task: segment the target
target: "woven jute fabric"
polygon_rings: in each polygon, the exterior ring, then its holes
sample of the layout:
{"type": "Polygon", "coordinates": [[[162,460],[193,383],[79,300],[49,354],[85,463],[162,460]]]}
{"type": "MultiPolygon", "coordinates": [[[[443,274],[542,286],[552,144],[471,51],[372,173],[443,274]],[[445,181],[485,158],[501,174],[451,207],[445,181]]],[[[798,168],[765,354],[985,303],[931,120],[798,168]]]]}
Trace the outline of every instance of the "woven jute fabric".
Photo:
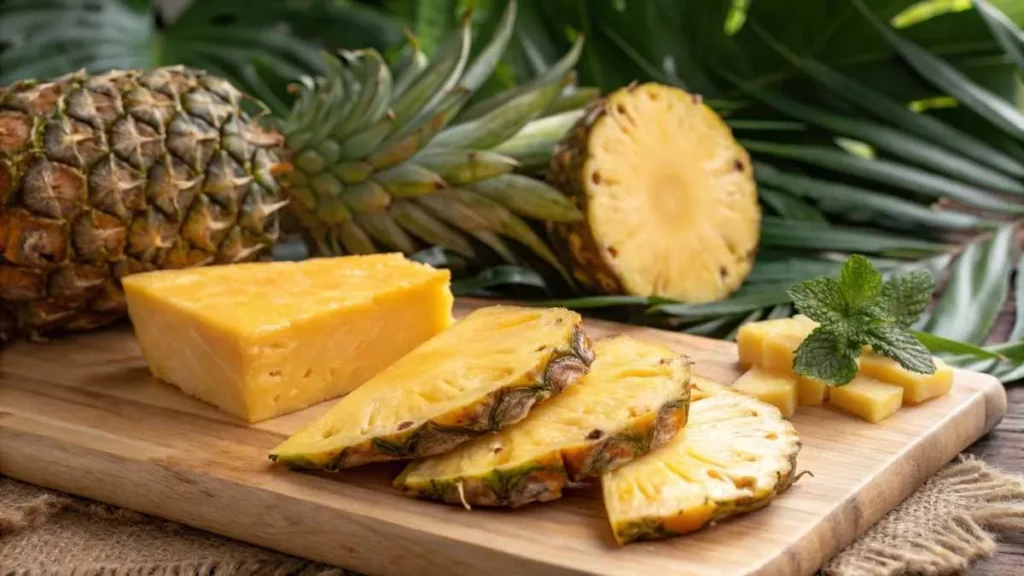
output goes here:
{"type": "MultiPolygon", "coordinates": [[[[275,575],[321,576],[354,574],[341,569],[310,562],[137,513],[53,492],[0,476],[0,576],[172,576],[275,575]]],[[[977,460],[960,460],[944,468],[899,506],[821,569],[824,576],[860,576],[918,574],[940,575],[960,573],[974,561],[990,556],[997,549],[996,537],[1009,532],[1024,532],[1024,479],[1001,472],[977,460]]]]}

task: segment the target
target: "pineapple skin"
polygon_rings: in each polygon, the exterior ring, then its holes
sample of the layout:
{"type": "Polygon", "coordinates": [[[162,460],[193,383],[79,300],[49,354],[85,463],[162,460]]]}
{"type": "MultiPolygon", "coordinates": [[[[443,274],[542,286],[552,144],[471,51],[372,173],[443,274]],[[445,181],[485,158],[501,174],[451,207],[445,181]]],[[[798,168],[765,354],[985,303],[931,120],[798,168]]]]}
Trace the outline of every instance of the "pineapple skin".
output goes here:
{"type": "Polygon", "coordinates": [[[177,66],[147,72],[120,70],[91,76],[81,71],[48,81],[25,80],[0,89],[0,341],[26,333],[92,329],[123,318],[127,310],[120,279],[127,275],[143,271],[255,260],[278,240],[278,210],[285,205],[271,171],[277,161],[281,135],[261,129],[241,108],[242,94],[226,81],[200,71],[177,66]]]}
{"type": "MultiPolygon", "coordinates": [[[[590,207],[584,168],[590,156],[589,143],[593,130],[614,104],[613,100],[618,93],[645,88],[650,85],[632,85],[590,104],[584,114],[558,144],[553,153],[547,175],[548,181],[563,193],[584,216],[582,220],[547,222],[547,231],[553,249],[568,269],[573,279],[588,292],[603,294],[628,294],[632,293],[607,258],[615,258],[595,237],[588,221],[590,207]]],[[[743,263],[736,268],[740,273],[731,275],[730,284],[717,299],[725,298],[739,287],[752,267],[757,248],[756,244],[747,252],[743,263]]],[[[738,166],[751,166],[749,154],[737,143],[736,150],[738,166]]],[[[693,95],[694,102],[699,102],[701,97],[693,95]]],[[[688,300],[672,296],[682,301],[688,300]]]]}
{"type": "Polygon", "coordinates": [[[586,373],[594,358],[591,342],[581,327],[577,325],[565,345],[552,351],[547,362],[518,382],[488,394],[479,400],[397,433],[373,438],[314,460],[300,456],[271,453],[268,458],[293,468],[333,471],[378,462],[425,457],[445,452],[470,439],[483,434],[496,431],[522,420],[534,406],[559,393],[586,373]]]}
{"type": "Polygon", "coordinates": [[[405,471],[395,480],[394,485],[410,495],[455,504],[516,507],[536,501],[543,502],[559,498],[567,485],[600,475],[664,445],[685,426],[689,403],[689,390],[686,386],[682,397],[665,403],[656,413],[647,414],[633,420],[627,427],[596,442],[551,452],[535,460],[510,469],[495,470],[481,476],[464,476],[456,479],[432,480],[422,483],[408,483],[405,471]]]}

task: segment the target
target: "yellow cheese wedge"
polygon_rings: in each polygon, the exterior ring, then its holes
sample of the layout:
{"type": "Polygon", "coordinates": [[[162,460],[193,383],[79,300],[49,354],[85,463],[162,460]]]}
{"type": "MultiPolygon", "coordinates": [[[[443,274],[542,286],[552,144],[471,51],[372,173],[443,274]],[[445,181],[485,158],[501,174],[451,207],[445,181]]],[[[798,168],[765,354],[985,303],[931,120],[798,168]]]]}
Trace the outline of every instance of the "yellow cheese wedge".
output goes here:
{"type": "Polygon", "coordinates": [[[755,366],[739,377],[732,386],[732,389],[752,396],[766,403],[776,406],[785,418],[790,418],[795,412],[797,404],[797,384],[795,378],[786,374],[776,373],[755,366]]]}
{"type": "Polygon", "coordinates": [[[802,376],[797,376],[796,382],[797,394],[797,402],[799,406],[820,406],[828,399],[829,385],[811,378],[802,376]]]}
{"type": "Polygon", "coordinates": [[[909,371],[902,367],[894,360],[874,354],[864,354],[860,360],[860,373],[878,380],[903,387],[904,392],[903,397],[903,403],[910,405],[918,404],[935,397],[948,393],[952,386],[954,373],[951,367],[938,358],[933,358],[937,371],[933,374],[920,374],[909,371]]]}
{"type": "Polygon", "coordinates": [[[829,393],[829,402],[842,410],[873,423],[881,421],[899,410],[902,404],[904,391],[902,387],[885,383],[863,375],[858,375],[850,382],[842,386],[833,387],[829,393]]]}
{"type": "Polygon", "coordinates": [[[449,272],[413,262],[397,254],[312,259],[301,262],[268,262],[149,272],[124,278],[129,313],[147,364],[156,377],[251,423],[300,409],[348,393],[418,345],[447,328],[452,323],[449,272]]]}

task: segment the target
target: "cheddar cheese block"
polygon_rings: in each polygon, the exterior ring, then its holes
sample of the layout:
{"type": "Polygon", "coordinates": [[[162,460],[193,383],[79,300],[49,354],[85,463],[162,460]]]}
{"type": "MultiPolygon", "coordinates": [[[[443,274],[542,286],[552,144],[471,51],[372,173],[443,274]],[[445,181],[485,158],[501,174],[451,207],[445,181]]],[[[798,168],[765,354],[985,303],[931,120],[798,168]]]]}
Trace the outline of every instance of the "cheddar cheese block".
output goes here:
{"type": "Polygon", "coordinates": [[[449,287],[450,272],[410,261],[397,254],[312,259],[301,262],[266,262],[151,272],[129,276],[123,280],[130,316],[145,359],[153,375],[250,423],[291,412],[350,392],[421,343],[450,326],[453,300],[449,287]]]}

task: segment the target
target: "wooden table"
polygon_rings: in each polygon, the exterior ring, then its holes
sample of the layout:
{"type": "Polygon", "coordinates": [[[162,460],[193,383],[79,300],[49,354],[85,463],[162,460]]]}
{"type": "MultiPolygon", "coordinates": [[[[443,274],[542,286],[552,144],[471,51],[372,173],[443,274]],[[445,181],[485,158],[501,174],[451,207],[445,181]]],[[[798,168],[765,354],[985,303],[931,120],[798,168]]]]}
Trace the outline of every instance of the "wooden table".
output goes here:
{"type": "MultiPolygon", "coordinates": [[[[981,458],[986,462],[1009,473],[1024,474],[1024,383],[1007,385],[1008,407],[1007,415],[995,430],[971,446],[967,452],[981,458]]],[[[978,564],[970,571],[971,576],[1004,576],[1012,574],[1020,574],[1024,566],[1024,534],[1016,534],[1001,539],[998,551],[994,557],[978,564]]]]}

